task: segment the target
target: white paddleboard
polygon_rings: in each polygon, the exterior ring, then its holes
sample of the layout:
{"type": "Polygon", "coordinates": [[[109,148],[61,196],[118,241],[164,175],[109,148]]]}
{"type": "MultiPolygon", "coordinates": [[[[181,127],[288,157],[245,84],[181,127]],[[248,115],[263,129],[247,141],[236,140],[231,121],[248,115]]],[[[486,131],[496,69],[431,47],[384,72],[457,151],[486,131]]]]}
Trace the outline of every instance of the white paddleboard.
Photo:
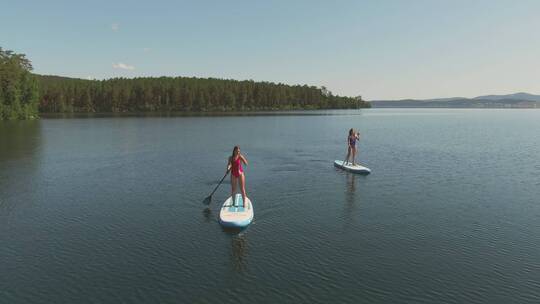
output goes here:
{"type": "Polygon", "coordinates": [[[345,162],[341,160],[335,160],[333,165],[344,170],[355,173],[367,174],[372,173],[370,169],[364,166],[358,164],[354,165],[353,164],[349,162],[345,162]]]}
{"type": "Polygon", "coordinates": [[[236,194],[233,201],[233,197],[229,197],[224,203],[220,211],[219,220],[222,226],[230,228],[244,228],[248,226],[251,222],[254,216],[253,209],[250,199],[246,196],[246,203],[244,208],[243,205],[243,200],[241,194],[236,194]]]}

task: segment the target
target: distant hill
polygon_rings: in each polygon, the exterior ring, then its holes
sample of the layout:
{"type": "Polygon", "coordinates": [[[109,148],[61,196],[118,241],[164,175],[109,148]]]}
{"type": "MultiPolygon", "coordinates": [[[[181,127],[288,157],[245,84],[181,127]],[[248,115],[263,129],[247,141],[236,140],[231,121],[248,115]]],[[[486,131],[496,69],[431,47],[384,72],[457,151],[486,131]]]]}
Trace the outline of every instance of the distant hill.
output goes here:
{"type": "Polygon", "coordinates": [[[473,98],[456,97],[448,98],[429,99],[419,100],[413,99],[391,100],[378,100],[370,101],[372,107],[377,108],[393,107],[398,108],[540,108],[540,95],[536,95],[520,92],[520,93],[501,95],[486,95],[473,98]]]}
{"type": "Polygon", "coordinates": [[[533,101],[540,102],[540,95],[535,95],[527,93],[522,92],[518,93],[517,93],[505,95],[491,95],[479,96],[472,99],[494,100],[500,100],[507,99],[520,100],[533,101]]]}

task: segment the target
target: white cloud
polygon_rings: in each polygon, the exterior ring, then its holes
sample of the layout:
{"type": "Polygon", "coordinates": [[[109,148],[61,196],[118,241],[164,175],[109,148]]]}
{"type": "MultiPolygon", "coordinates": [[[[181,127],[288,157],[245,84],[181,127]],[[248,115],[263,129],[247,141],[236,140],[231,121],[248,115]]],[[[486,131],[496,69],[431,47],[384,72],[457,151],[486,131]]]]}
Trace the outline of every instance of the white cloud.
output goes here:
{"type": "Polygon", "coordinates": [[[89,76],[87,76],[86,79],[89,80],[95,80],[95,77],[89,76]]]}
{"type": "Polygon", "coordinates": [[[119,30],[119,25],[118,23],[114,23],[111,25],[111,29],[116,32],[117,31],[119,30]]]}
{"type": "Polygon", "coordinates": [[[135,67],[131,65],[125,64],[121,62],[120,62],[116,64],[114,63],[113,62],[112,67],[116,69],[133,70],[135,69],[135,67]]]}

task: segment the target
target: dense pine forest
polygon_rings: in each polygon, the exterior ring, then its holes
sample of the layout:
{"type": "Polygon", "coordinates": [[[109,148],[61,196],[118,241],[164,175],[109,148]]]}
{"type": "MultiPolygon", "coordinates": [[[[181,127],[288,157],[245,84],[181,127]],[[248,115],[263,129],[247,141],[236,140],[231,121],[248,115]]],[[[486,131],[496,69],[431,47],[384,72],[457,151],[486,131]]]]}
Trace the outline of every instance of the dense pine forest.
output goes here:
{"type": "Polygon", "coordinates": [[[345,109],[369,107],[369,103],[357,98],[336,96],[323,87],[278,84],[266,82],[243,81],[209,78],[170,77],[118,78],[103,80],[88,80],[55,76],[35,75],[30,73],[32,68],[30,62],[22,55],[2,51],[2,62],[0,66],[0,117],[6,119],[31,118],[37,115],[37,110],[42,113],[96,113],[191,111],[195,112],[206,111],[241,111],[264,110],[315,109],[345,109]]]}
{"type": "Polygon", "coordinates": [[[353,108],[365,107],[366,103],[358,99],[346,97],[335,96],[323,88],[319,88],[311,86],[294,86],[264,82],[178,77],[140,78],[129,79],[119,78],[104,80],[90,80],[76,79],[53,76],[36,76],[40,85],[40,112],[134,112],[157,111],[234,111],[259,110],[304,109],[353,108]]]}

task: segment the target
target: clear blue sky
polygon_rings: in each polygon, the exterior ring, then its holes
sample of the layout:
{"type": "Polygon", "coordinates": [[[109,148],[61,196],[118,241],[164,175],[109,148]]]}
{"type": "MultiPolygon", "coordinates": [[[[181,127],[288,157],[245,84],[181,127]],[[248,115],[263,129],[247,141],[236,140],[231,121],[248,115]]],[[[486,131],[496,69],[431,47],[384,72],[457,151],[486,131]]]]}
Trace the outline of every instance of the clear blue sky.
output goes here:
{"type": "Polygon", "coordinates": [[[26,54],[32,60],[36,73],[85,78],[98,78],[148,76],[188,76],[262,80],[295,84],[324,85],[337,94],[353,96],[360,95],[367,99],[425,98],[459,96],[471,97],[486,94],[501,94],[522,91],[540,94],[540,1],[449,1],[233,1],[55,1],[46,1],[12,1],[4,3],[0,12],[0,47],[26,54]]]}

